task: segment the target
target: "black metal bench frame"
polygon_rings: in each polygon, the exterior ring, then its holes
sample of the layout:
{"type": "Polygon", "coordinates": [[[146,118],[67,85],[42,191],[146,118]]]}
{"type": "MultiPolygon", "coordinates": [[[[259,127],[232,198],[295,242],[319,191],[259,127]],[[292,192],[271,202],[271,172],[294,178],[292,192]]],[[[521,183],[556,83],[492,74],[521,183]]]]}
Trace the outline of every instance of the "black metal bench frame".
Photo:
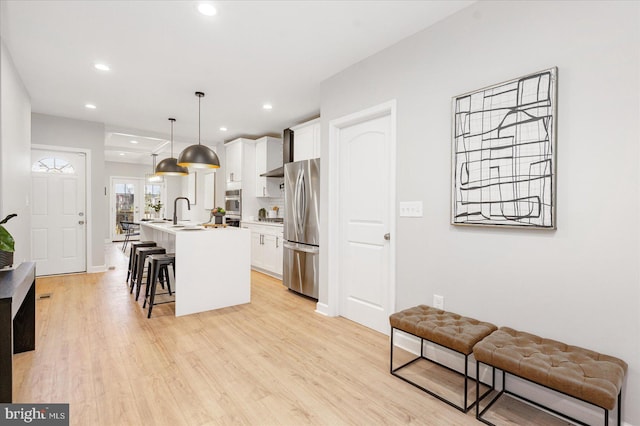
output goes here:
{"type": "MultiPolygon", "coordinates": [[[[573,399],[581,401],[590,405],[604,410],[604,425],[609,426],[609,410],[583,399],[570,395],[546,385],[534,381],[504,370],[502,370],[502,389],[488,404],[484,409],[480,410],[480,402],[488,395],[486,393],[478,398],[478,393],[480,382],[476,379],[476,419],[488,425],[497,426],[483,417],[492,406],[505,394],[512,396],[522,401],[552,414],[562,419],[584,426],[590,426],[590,425],[544,405],[534,401],[507,389],[506,382],[507,375],[513,376],[542,387],[559,393],[567,396],[573,399]]],[[[620,390],[617,400],[617,426],[621,426],[621,412],[622,390],[620,390]]],[[[484,364],[494,369],[494,384],[495,382],[495,367],[487,363],[476,360],[476,378],[479,372],[480,364],[484,364]]]]}
{"type": "MultiPolygon", "coordinates": [[[[390,367],[390,373],[395,376],[425,392],[439,400],[465,413],[469,411],[473,406],[477,404],[477,396],[475,401],[468,405],[468,382],[471,380],[476,382],[476,396],[478,395],[480,383],[490,388],[480,397],[480,401],[494,389],[495,385],[495,368],[491,385],[468,376],[468,363],[470,354],[466,354],[423,337],[414,334],[402,329],[391,327],[390,367]],[[464,377],[464,388],[463,405],[459,405],[407,378],[400,375],[398,371],[422,359],[440,366],[459,375],[464,377]],[[414,336],[420,339],[420,355],[396,368],[393,367],[394,339],[394,331],[396,330],[414,336]],[[464,357],[464,374],[425,356],[424,353],[424,341],[429,342],[439,347],[447,349],[464,357]]],[[[476,374],[478,373],[478,369],[476,369],[476,374]]]]}

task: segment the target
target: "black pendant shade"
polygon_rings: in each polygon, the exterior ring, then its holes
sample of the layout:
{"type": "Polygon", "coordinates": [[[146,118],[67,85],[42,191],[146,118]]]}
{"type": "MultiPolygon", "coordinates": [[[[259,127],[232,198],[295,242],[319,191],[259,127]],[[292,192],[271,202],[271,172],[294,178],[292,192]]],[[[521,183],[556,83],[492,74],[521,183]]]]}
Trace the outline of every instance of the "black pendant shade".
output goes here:
{"type": "Polygon", "coordinates": [[[156,166],[155,171],[157,175],[184,176],[188,175],[188,170],[186,167],[182,167],[177,164],[177,159],[173,157],[173,125],[176,120],[175,118],[169,118],[169,121],[171,121],[171,157],[164,159],[156,166]]]}
{"type": "Polygon", "coordinates": [[[219,168],[220,166],[218,155],[209,148],[203,145],[198,144],[187,147],[180,155],[178,161],[178,165],[182,166],[198,168],[219,168]]]}
{"type": "Polygon", "coordinates": [[[198,130],[199,131],[198,138],[198,145],[191,145],[181,152],[177,161],[177,166],[199,168],[220,168],[220,163],[218,157],[214,151],[207,147],[200,144],[200,101],[204,94],[203,92],[195,92],[195,94],[199,99],[198,103],[199,107],[198,130]]]}
{"type": "Polygon", "coordinates": [[[156,168],[156,174],[160,175],[179,176],[184,176],[188,175],[188,170],[186,167],[182,167],[177,164],[177,158],[169,157],[171,158],[166,158],[161,161],[158,164],[156,168]]]}

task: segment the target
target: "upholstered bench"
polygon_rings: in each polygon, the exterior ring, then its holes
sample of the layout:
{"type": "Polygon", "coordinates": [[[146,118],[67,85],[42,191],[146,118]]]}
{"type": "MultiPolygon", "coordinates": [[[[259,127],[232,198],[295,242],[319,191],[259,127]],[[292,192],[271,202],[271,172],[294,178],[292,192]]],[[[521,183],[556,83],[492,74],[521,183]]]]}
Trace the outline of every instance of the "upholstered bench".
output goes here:
{"type": "MultiPolygon", "coordinates": [[[[468,405],[468,358],[477,342],[498,328],[495,325],[423,305],[419,305],[390,315],[391,335],[390,368],[391,374],[415,386],[442,401],[464,412],[468,411],[475,403],[468,405]],[[399,371],[421,359],[441,365],[442,364],[426,357],[424,353],[424,344],[425,340],[460,354],[464,357],[464,393],[462,406],[399,374],[399,371]],[[394,333],[395,329],[420,338],[420,356],[394,368],[394,333]]],[[[485,395],[493,389],[493,383],[490,389],[486,391],[485,395]]],[[[452,370],[461,375],[459,371],[452,370]]]]}
{"type": "Polygon", "coordinates": [[[491,406],[504,394],[512,395],[564,418],[584,425],[584,423],[527,399],[507,389],[505,380],[508,374],[513,375],[604,409],[604,424],[608,426],[609,412],[617,406],[617,424],[621,425],[621,389],[623,380],[627,370],[627,364],[619,359],[592,351],[505,327],[502,327],[475,345],[473,351],[476,362],[476,373],[478,373],[481,363],[503,371],[503,380],[502,391],[495,395],[484,409],[480,411],[480,401],[484,396],[476,397],[476,418],[487,424],[493,424],[483,417],[491,406]]]}

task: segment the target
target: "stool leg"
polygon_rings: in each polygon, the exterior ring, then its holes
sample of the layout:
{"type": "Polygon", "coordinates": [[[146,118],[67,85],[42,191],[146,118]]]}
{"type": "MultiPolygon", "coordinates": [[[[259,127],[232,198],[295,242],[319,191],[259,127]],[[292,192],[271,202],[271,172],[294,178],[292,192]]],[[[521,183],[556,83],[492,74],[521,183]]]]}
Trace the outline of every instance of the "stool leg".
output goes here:
{"type": "Polygon", "coordinates": [[[163,289],[165,288],[165,279],[166,281],[164,270],[166,268],[160,267],[159,268],[159,280],[160,284],[163,289]]]}
{"type": "Polygon", "coordinates": [[[125,234],[125,237],[122,248],[122,252],[126,252],[126,247],[129,240],[129,234],[127,231],[125,234]]]}
{"type": "MultiPolygon", "coordinates": [[[[143,273],[141,272],[136,287],[136,295],[135,300],[138,301],[141,288],[141,287],[144,283],[143,277],[143,273]]],[[[149,284],[149,281],[151,277],[152,269],[152,261],[149,261],[149,263],[147,269],[147,280],[146,285],[148,288],[149,284]]],[[[144,270],[144,262],[141,270],[142,271],[144,270]]],[[[146,259],[143,259],[143,263],[144,261],[146,259]]]]}
{"type": "Polygon", "coordinates": [[[147,318],[150,318],[152,310],[154,303],[156,291],[157,278],[155,275],[154,278],[152,282],[151,281],[151,286],[149,302],[148,313],[147,318]]]}
{"type": "Polygon", "coordinates": [[[150,261],[149,265],[149,269],[147,277],[147,283],[145,291],[145,297],[143,305],[143,309],[145,308],[150,295],[154,284],[157,278],[156,262],[150,261]]]}
{"type": "Polygon", "coordinates": [[[138,266],[137,268],[138,263],[138,259],[139,255],[137,250],[134,249],[134,254],[133,258],[132,271],[130,285],[131,283],[131,289],[130,293],[132,293],[133,287],[137,274],[138,266]]]}
{"type": "Polygon", "coordinates": [[[128,283],[131,276],[133,262],[134,252],[135,247],[132,245],[130,250],[129,259],[128,269],[126,281],[128,283]]]}
{"type": "Polygon", "coordinates": [[[133,290],[136,285],[139,285],[139,282],[142,280],[144,272],[145,256],[138,252],[136,260],[136,268],[131,285],[130,293],[133,293],[133,290]]]}
{"type": "Polygon", "coordinates": [[[169,295],[172,295],[172,292],[170,284],[170,279],[168,269],[168,264],[164,264],[162,267],[162,271],[165,278],[168,292],[169,295]]]}

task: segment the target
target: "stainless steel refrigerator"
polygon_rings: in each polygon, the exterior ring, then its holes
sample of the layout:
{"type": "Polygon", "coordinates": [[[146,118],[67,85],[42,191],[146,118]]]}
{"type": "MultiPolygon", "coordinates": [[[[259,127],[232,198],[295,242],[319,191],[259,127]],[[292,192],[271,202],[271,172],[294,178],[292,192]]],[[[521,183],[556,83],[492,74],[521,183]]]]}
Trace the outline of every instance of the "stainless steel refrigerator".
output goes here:
{"type": "Polygon", "coordinates": [[[320,159],[312,159],[284,164],[285,202],[284,227],[284,249],[283,282],[286,287],[299,293],[317,299],[318,297],[319,235],[320,159]]]}

